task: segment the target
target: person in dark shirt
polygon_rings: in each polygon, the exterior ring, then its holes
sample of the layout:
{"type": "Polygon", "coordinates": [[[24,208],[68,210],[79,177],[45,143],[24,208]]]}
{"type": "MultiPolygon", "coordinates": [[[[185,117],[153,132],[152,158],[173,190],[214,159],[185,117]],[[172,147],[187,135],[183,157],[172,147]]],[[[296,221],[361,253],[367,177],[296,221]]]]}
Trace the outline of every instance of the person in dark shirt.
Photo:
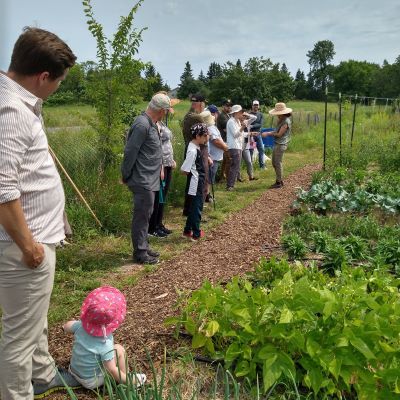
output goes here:
{"type": "MultiPolygon", "coordinates": [[[[216,122],[218,130],[220,131],[222,139],[226,144],[227,138],[226,126],[230,117],[229,113],[231,112],[232,103],[230,99],[225,99],[222,103],[222,108],[219,114],[216,122]]],[[[226,179],[229,174],[229,170],[231,162],[230,158],[229,151],[225,151],[223,156],[223,160],[221,165],[220,172],[218,179],[218,181],[223,181],[221,180],[226,179]]]]}
{"type": "Polygon", "coordinates": [[[122,176],[122,180],[129,188],[133,194],[134,204],[131,235],[132,235],[133,253],[133,260],[138,263],[145,264],[153,264],[157,263],[159,254],[149,248],[148,241],[148,234],[149,222],[153,209],[155,196],[158,192],[160,188],[160,176],[163,180],[162,167],[162,150],[160,137],[156,122],[160,121],[164,118],[171,107],[171,102],[167,95],[159,93],[153,96],[145,112],[144,112],[136,118],[130,130],[124,152],[124,156],[121,168],[122,176]]]}

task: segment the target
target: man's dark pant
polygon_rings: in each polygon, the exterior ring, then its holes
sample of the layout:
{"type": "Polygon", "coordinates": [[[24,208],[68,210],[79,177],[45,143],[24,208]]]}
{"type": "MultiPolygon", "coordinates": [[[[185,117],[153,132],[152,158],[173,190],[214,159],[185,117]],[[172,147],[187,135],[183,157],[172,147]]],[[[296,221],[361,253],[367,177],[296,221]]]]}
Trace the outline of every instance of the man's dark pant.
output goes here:
{"type": "Polygon", "coordinates": [[[195,196],[188,195],[191,199],[189,211],[187,218],[185,227],[183,232],[188,232],[193,231],[193,237],[200,237],[200,225],[201,217],[203,206],[203,198],[202,194],[198,194],[195,196]]]}
{"type": "Polygon", "coordinates": [[[148,230],[150,218],[153,210],[155,195],[156,192],[135,186],[130,188],[133,193],[133,214],[131,230],[131,234],[134,253],[136,257],[146,256],[148,247],[148,230]]]}
{"type": "Polygon", "coordinates": [[[261,134],[258,134],[258,136],[255,136],[254,139],[255,140],[258,152],[258,154],[259,164],[260,168],[265,168],[264,157],[264,145],[263,143],[261,134]]]}

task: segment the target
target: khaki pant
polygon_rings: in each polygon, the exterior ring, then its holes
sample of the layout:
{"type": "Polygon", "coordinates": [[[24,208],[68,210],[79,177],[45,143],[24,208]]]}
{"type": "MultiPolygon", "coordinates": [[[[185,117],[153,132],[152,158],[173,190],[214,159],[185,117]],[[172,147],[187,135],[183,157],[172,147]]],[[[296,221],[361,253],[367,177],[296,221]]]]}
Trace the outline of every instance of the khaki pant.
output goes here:
{"type": "Polygon", "coordinates": [[[33,400],[33,391],[31,380],[38,383],[49,383],[55,375],[54,361],[48,352],[47,331],[47,314],[53,285],[55,265],[55,245],[44,245],[45,258],[41,265],[35,269],[29,269],[22,261],[22,253],[14,242],[0,242],[0,306],[2,310],[2,332],[0,344],[0,391],[2,400],[33,400]]]}
{"type": "Polygon", "coordinates": [[[283,145],[275,144],[273,149],[272,156],[272,166],[274,167],[276,175],[276,181],[278,182],[282,182],[283,171],[282,162],[284,153],[287,149],[287,145],[283,145]]]}

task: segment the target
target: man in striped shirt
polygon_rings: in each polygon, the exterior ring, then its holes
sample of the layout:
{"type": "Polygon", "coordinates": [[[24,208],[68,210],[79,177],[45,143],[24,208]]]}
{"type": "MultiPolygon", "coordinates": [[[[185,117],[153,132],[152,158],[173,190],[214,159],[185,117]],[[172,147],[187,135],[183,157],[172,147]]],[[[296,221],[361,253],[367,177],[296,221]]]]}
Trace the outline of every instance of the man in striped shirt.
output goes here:
{"type": "MultiPolygon", "coordinates": [[[[2,312],[2,334],[0,344],[0,391],[2,400],[32,399],[34,395],[53,391],[61,383],[54,367],[54,362],[48,351],[47,338],[47,315],[53,284],[55,265],[55,245],[64,238],[63,212],[64,208],[64,194],[60,178],[49,152],[41,114],[42,102],[56,90],[77,59],[69,47],[53,33],[37,28],[25,28],[15,44],[8,73],[0,72],[0,305],[2,312]]],[[[68,374],[63,375],[71,383],[68,374]]]]}

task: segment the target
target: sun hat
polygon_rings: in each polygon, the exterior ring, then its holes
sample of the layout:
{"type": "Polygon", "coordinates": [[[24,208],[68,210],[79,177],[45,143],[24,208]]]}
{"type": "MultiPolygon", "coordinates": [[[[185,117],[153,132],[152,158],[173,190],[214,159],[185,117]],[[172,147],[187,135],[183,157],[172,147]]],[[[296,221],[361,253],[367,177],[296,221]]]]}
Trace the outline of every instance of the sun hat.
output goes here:
{"type": "Polygon", "coordinates": [[[213,114],[216,113],[220,112],[219,111],[216,105],[212,104],[208,106],[207,109],[208,110],[213,114]]]}
{"type": "Polygon", "coordinates": [[[233,105],[231,111],[230,110],[229,114],[232,114],[242,111],[242,106],[240,105],[233,105]]]}
{"type": "Polygon", "coordinates": [[[152,98],[149,104],[150,108],[158,110],[163,109],[168,110],[172,107],[170,98],[165,94],[163,93],[156,93],[152,98]]]}
{"type": "Polygon", "coordinates": [[[258,100],[254,100],[252,104],[255,105],[259,105],[260,104],[258,100]]]}
{"type": "Polygon", "coordinates": [[[104,286],[95,289],[88,294],[81,307],[81,320],[83,329],[91,336],[99,337],[103,336],[104,338],[117,329],[124,320],[126,313],[126,301],[124,295],[116,288],[109,286],[104,286]]]}
{"type": "Polygon", "coordinates": [[[215,124],[215,118],[211,113],[209,110],[206,110],[202,112],[198,115],[203,119],[203,122],[208,126],[216,125],[215,124]]]}
{"type": "Polygon", "coordinates": [[[275,108],[269,111],[269,114],[272,115],[277,115],[290,114],[292,111],[292,109],[287,107],[286,108],[286,104],[282,102],[280,102],[275,104],[275,108]]]}

